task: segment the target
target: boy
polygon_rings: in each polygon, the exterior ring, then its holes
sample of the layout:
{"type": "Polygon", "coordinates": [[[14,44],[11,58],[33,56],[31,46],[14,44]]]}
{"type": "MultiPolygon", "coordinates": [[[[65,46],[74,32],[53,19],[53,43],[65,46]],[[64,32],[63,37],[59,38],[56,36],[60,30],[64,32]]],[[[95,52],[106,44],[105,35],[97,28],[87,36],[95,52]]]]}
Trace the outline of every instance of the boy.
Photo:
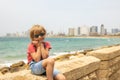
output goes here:
{"type": "Polygon", "coordinates": [[[38,75],[46,73],[47,79],[50,80],[54,80],[52,79],[59,80],[65,80],[65,76],[58,71],[59,70],[54,69],[54,59],[52,58],[48,58],[49,56],[49,51],[51,48],[51,46],[49,42],[44,42],[45,34],[46,36],[46,31],[43,26],[39,25],[34,25],[30,30],[30,34],[31,42],[28,46],[27,56],[28,60],[28,64],[30,65],[31,72],[34,74],[38,75]]]}

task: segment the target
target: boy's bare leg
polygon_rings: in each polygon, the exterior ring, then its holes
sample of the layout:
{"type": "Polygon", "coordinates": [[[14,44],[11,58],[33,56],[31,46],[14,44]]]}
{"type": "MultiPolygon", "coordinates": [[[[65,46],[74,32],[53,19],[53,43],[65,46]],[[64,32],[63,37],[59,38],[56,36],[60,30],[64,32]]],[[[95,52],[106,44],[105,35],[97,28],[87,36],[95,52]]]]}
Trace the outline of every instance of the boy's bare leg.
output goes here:
{"type": "Polygon", "coordinates": [[[42,65],[46,70],[47,79],[49,80],[53,80],[53,75],[54,63],[54,59],[50,58],[46,58],[48,59],[44,59],[42,65]]]}

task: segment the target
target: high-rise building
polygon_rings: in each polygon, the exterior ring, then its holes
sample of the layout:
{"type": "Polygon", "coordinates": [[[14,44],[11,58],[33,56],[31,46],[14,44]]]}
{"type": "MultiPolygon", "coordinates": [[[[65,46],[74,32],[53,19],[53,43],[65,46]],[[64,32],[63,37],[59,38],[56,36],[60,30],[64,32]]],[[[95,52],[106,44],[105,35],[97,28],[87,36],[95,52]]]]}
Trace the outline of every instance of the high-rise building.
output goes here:
{"type": "Polygon", "coordinates": [[[105,35],[107,35],[107,29],[105,29],[105,35]]]}
{"type": "Polygon", "coordinates": [[[69,36],[74,36],[75,34],[75,29],[73,28],[69,28],[68,33],[69,36]]]}
{"type": "Polygon", "coordinates": [[[120,32],[118,28],[114,28],[113,30],[112,28],[112,34],[116,34],[116,33],[120,32]]]}
{"type": "Polygon", "coordinates": [[[100,31],[100,35],[105,35],[105,29],[103,24],[101,24],[100,31]]]}
{"type": "Polygon", "coordinates": [[[97,33],[98,31],[98,27],[97,26],[93,26],[91,27],[90,28],[90,32],[97,33]]]}
{"type": "Polygon", "coordinates": [[[80,31],[80,27],[78,27],[78,34],[79,36],[81,32],[80,31]]]}
{"type": "Polygon", "coordinates": [[[88,36],[89,34],[89,28],[87,26],[84,26],[80,27],[80,35],[84,36],[88,36]]]}
{"type": "Polygon", "coordinates": [[[94,36],[98,35],[98,27],[97,26],[94,26],[90,27],[90,35],[96,35],[94,36]]]}
{"type": "Polygon", "coordinates": [[[78,28],[74,28],[74,35],[77,36],[78,36],[78,28]]]}

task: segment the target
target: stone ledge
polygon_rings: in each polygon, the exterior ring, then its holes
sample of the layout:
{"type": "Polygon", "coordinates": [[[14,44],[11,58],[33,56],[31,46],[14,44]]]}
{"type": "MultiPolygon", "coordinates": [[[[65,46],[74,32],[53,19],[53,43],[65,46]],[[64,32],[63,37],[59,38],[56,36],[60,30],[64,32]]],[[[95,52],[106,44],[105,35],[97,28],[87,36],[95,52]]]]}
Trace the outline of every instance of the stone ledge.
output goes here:
{"type": "Polygon", "coordinates": [[[61,71],[61,73],[62,71],[65,76],[66,76],[67,80],[75,80],[80,78],[98,69],[100,64],[100,60],[99,59],[92,56],[84,56],[84,57],[73,59],[75,60],[65,61],[65,62],[60,64],[58,63],[57,62],[55,67],[61,71]],[[58,64],[60,65],[57,65],[58,64]]]}
{"type": "Polygon", "coordinates": [[[100,69],[107,69],[111,67],[111,66],[115,66],[115,65],[120,63],[120,56],[116,57],[110,60],[106,61],[101,61],[100,64],[100,69]]]}
{"type": "Polygon", "coordinates": [[[120,56],[120,46],[114,46],[112,47],[108,48],[110,47],[106,48],[105,48],[93,51],[87,53],[87,55],[95,56],[96,57],[102,60],[109,60],[115,57],[120,56]]]}
{"type": "MultiPolygon", "coordinates": [[[[58,69],[66,76],[67,80],[75,80],[80,78],[86,75],[91,73],[92,72],[93,72],[99,68],[100,61],[99,59],[92,56],[84,56],[84,57],[72,59],[73,60],[68,60],[60,62],[56,62],[55,67],[56,68],[58,69]]],[[[22,71],[11,73],[6,73],[5,75],[1,75],[0,78],[0,80],[46,80],[46,77],[44,76],[40,76],[32,75],[30,71],[31,70],[22,70],[22,71]]]]}

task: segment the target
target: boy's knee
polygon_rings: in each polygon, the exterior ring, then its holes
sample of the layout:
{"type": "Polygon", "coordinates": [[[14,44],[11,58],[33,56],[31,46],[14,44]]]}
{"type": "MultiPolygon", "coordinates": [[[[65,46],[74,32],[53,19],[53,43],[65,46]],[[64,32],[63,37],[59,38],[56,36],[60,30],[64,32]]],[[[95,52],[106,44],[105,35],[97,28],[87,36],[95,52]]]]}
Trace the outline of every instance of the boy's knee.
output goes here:
{"type": "Polygon", "coordinates": [[[49,58],[47,59],[48,63],[53,64],[54,64],[55,60],[53,58],[49,58]]]}

